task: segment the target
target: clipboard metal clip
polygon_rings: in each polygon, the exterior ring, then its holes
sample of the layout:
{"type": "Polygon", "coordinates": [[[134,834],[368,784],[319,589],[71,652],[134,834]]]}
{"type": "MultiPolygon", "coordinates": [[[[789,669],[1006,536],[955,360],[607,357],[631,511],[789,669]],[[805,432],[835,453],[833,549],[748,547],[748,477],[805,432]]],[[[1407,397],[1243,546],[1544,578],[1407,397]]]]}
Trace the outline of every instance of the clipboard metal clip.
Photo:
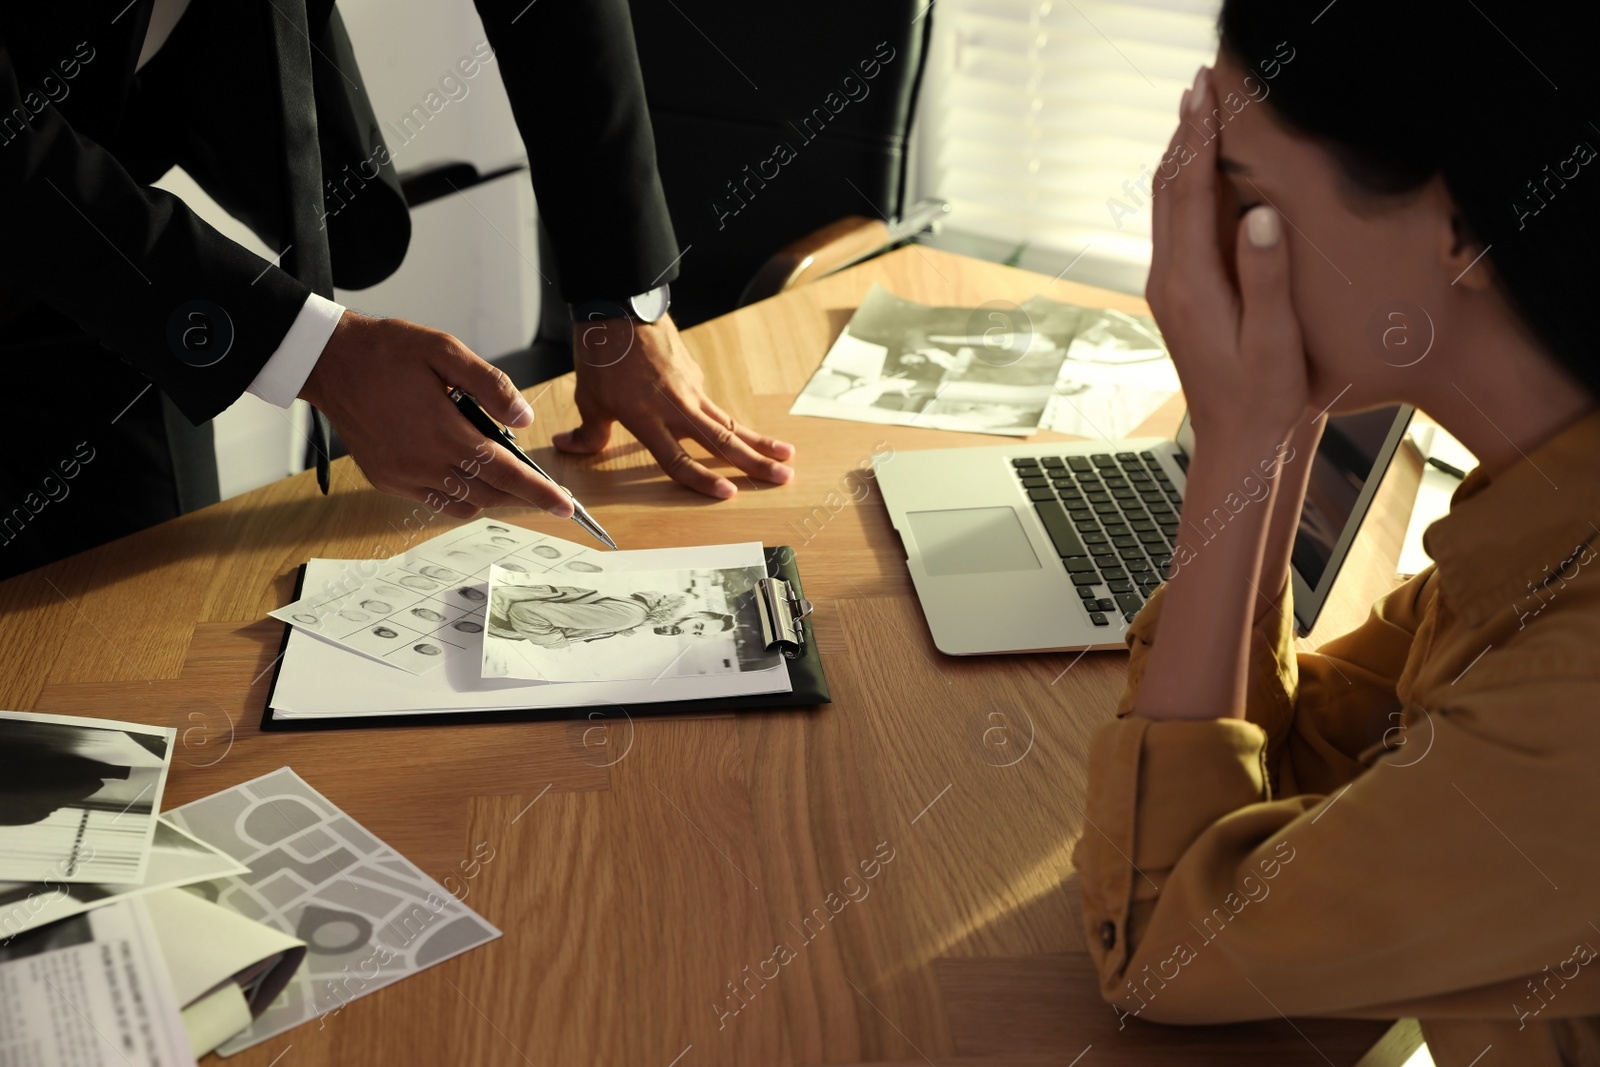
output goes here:
{"type": "Polygon", "coordinates": [[[805,636],[802,620],[813,612],[812,602],[796,596],[793,586],[782,578],[764,577],[756,582],[757,601],[765,646],[769,649],[777,648],[789,659],[797,658],[804,652],[805,636]]]}

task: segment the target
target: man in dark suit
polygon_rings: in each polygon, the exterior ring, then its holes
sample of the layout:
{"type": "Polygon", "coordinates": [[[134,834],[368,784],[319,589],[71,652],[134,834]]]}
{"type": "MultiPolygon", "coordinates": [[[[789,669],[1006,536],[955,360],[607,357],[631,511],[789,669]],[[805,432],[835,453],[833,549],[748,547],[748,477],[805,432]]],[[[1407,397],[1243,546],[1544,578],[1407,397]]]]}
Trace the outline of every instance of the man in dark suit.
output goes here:
{"type": "MultiPolygon", "coordinates": [[[[0,575],[15,573],[214,501],[218,492],[209,420],[248,389],[285,408],[298,395],[327,415],[374,486],[465,517],[486,506],[537,506],[568,514],[566,497],[498,447],[486,445],[446,399],[447,386],[469,390],[501,421],[524,426],[532,415],[508,379],[446,334],[400,320],[367,318],[334,304],[332,287],[368,287],[397,269],[410,239],[408,212],[333,0],[60,0],[0,8],[0,366],[6,375],[6,446],[0,450],[0,575]],[[275,265],[218,234],[174,196],[148,185],[179,164],[221,205],[281,253],[275,265]]],[[[555,439],[566,451],[599,452],[620,419],[677,481],[715,497],[732,496],[733,484],[687,456],[679,441],[696,437],[753,477],[786,482],[791,447],[738,425],[712,402],[663,305],[680,259],[662,195],[626,0],[475,0],[529,153],[534,185],[575,317],[580,427],[555,439]]]]}

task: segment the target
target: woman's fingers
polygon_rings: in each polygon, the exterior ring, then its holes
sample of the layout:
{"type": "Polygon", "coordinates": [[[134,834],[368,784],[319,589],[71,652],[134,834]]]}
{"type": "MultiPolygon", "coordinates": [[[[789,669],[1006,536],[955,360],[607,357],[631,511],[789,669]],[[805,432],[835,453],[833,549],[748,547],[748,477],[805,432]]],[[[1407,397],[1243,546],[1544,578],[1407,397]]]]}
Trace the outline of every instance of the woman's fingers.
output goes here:
{"type": "Polygon", "coordinates": [[[1289,250],[1280,214],[1270,205],[1259,205],[1246,214],[1236,233],[1236,259],[1241,307],[1237,345],[1243,370],[1257,381],[1257,403],[1251,406],[1253,416],[1275,431],[1287,435],[1305,415],[1308,387],[1303,339],[1293,307],[1289,250]]]}
{"type": "Polygon", "coordinates": [[[1209,71],[1202,67],[1186,100],[1180,130],[1184,137],[1179,152],[1180,174],[1168,186],[1172,195],[1167,235],[1169,267],[1176,270],[1175,284],[1205,301],[1225,297],[1226,281],[1216,231],[1217,166],[1220,126],[1205,126],[1215,107],[1209,71]]]}
{"type": "MultiPolygon", "coordinates": [[[[1187,127],[1180,121],[1171,138],[1152,181],[1152,253],[1151,268],[1146,289],[1146,296],[1153,308],[1157,306],[1166,276],[1166,266],[1170,252],[1170,231],[1172,208],[1172,197],[1169,185],[1181,174],[1180,149],[1187,127]]],[[[1185,100],[1189,97],[1186,89],[1185,100]]]]}
{"type": "Polygon", "coordinates": [[[1239,347],[1247,360],[1252,356],[1277,361],[1301,351],[1300,333],[1291,300],[1289,258],[1279,213],[1269,205],[1260,205],[1248,212],[1239,227],[1236,248],[1241,304],[1239,347]]]}
{"type": "Polygon", "coordinates": [[[1217,305],[1227,294],[1210,276],[1212,265],[1219,265],[1213,207],[1216,198],[1218,129],[1208,129],[1204,122],[1211,113],[1213,96],[1208,68],[1199,68],[1193,85],[1183,93],[1178,123],[1153,182],[1152,231],[1152,265],[1145,296],[1158,316],[1180,304],[1217,305]],[[1196,275],[1204,277],[1204,284],[1196,285],[1196,275]]]}

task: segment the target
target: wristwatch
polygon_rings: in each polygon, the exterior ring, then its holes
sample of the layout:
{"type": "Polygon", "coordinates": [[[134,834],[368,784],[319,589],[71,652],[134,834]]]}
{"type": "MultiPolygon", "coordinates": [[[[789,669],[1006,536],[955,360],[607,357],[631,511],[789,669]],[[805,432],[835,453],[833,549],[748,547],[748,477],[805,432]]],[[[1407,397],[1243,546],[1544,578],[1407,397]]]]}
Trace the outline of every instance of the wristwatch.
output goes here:
{"type": "Polygon", "coordinates": [[[670,306],[670,285],[663,284],[644,293],[620,299],[594,299],[571,305],[571,316],[574,321],[581,322],[627,317],[643,323],[655,323],[665,316],[670,306]]]}

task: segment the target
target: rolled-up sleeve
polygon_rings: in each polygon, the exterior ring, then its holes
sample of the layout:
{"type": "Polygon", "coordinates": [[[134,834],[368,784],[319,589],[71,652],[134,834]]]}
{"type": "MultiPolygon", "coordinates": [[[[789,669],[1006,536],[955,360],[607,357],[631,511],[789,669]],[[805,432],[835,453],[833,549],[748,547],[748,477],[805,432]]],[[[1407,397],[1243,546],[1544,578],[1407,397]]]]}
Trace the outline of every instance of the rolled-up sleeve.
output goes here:
{"type": "MultiPolygon", "coordinates": [[[[1394,690],[1425,610],[1435,591],[1431,566],[1377,602],[1363,626],[1328,642],[1313,653],[1296,653],[1292,593],[1287,584],[1279,596],[1280,610],[1264,613],[1252,627],[1244,720],[1259,725],[1266,734],[1266,765],[1274,796],[1328,789],[1351,779],[1360,769],[1359,755],[1391,730],[1401,733],[1394,690]]],[[[1126,638],[1130,653],[1125,686],[1116,710],[1119,717],[1131,716],[1149,653],[1155,643],[1167,586],[1159,587],[1131,624],[1126,638]]]]}
{"type": "MultiPolygon", "coordinates": [[[[1426,750],[1395,751],[1367,766],[1359,760],[1374,708],[1395,703],[1395,686],[1432,594],[1427,571],[1378,603],[1363,627],[1291,662],[1292,635],[1263,619],[1253,636],[1251,699],[1246,718],[1154,721],[1126,714],[1102,726],[1091,743],[1085,829],[1075,849],[1087,945],[1099,971],[1102,994],[1120,1017],[1179,1023],[1212,1023],[1297,1015],[1491,1020],[1517,1033],[1524,1011],[1544,1023],[1600,1011],[1600,978],[1572,980],[1548,1003],[1533,999],[1530,983],[1580,953],[1596,866],[1587,843],[1600,834],[1586,754],[1600,749],[1600,719],[1590,713],[1600,695],[1590,679],[1473,676],[1425,714],[1426,750]],[[1282,760],[1277,775],[1300,786],[1289,795],[1273,790],[1273,752],[1282,760]]],[[[1153,619],[1141,614],[1130,631],[1136,670],[1154,635],[1153,619]]],[[[1131,670],[1124,712],[1137,692],[1138,675],[1131,670]]]]}
{"type": "Polygon", "coordinates": [[[1108,724],[1097,733],[1090,748],[1090,791],[1086,809],[1090,828],[1080,840],[1073,858],[1080,875],[1086,930],[1103,974],[1119,973],[1128,961],[1132,946],[1178,861],[1208,828],[1239,809],[1268,799],[1264,731],[1255,724],[1236,719],[1155,722],[1134,715],[1108,724]]]}
{"type": "MultiPolygon", "coordinates": [[[[1261,725],[1270,737],[1280,741],[1288,729],[1293,715],[1295,695],[1298,689],[1298,667],[1294,651],[1294,636],[1291,594],[1287,587],[1281,593],[1281,611],[1267,612],[1253,624],[1250,637],[1251,648],[1245,719],[1261,725]]],[[[1129,627],[1126,638],[1130,653],[1125,685],[1116,710],[1119,717],[1131,715],[1149,654],[1154,645],[1168,586],[1164,585],[1156,590],[1129,627]]]]}

